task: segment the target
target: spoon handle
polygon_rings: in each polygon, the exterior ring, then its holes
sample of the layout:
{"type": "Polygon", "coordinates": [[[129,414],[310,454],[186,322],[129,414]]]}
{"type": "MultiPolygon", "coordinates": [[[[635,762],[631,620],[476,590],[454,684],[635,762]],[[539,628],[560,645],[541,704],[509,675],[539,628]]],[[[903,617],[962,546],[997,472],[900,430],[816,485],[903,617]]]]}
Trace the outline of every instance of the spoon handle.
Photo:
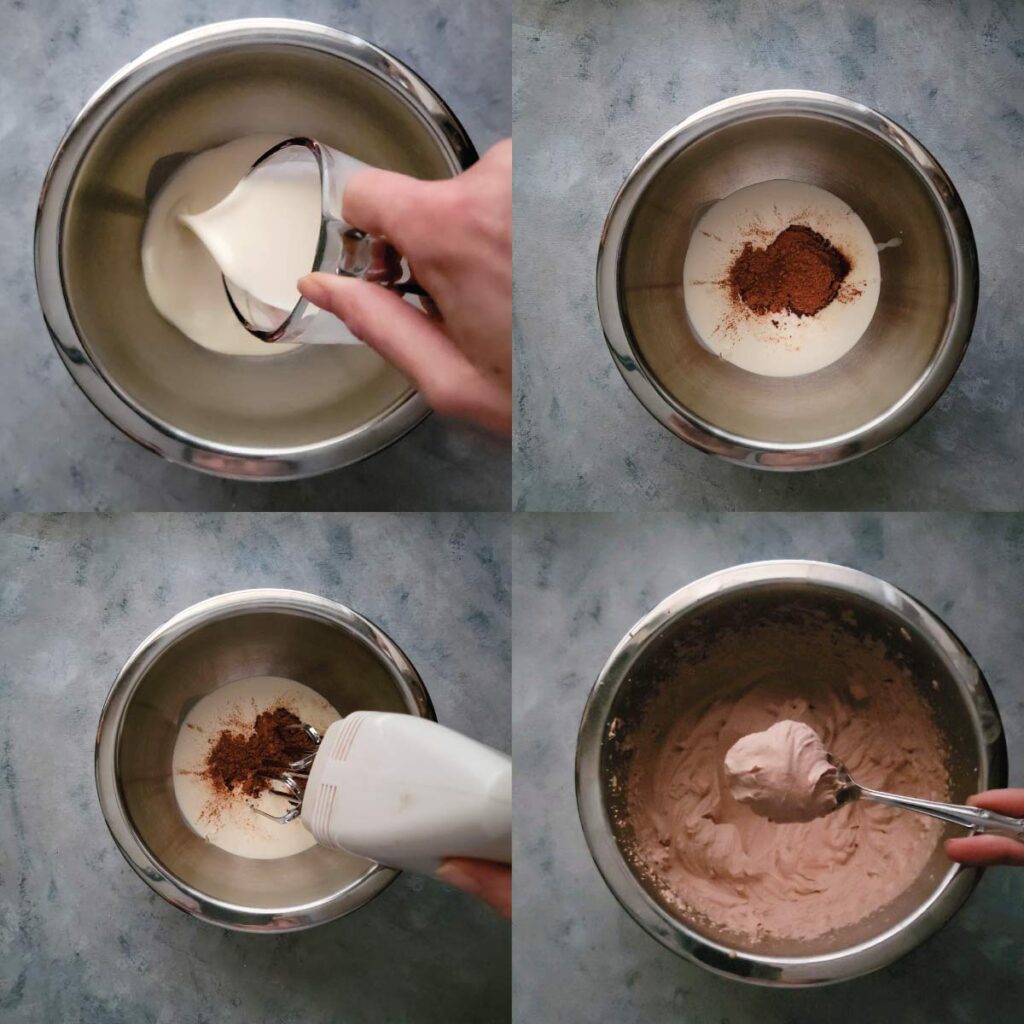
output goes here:
{"type": "Polygon", "coordinates": [[[915,811],[974,830],[979,833],[997,835],[1011,838],[1024,842],[1024,819],[1016,818],[981,808],[940,802],[879,791],[859,786],[860,794],[862,798],[889,805],[915,811]]]}

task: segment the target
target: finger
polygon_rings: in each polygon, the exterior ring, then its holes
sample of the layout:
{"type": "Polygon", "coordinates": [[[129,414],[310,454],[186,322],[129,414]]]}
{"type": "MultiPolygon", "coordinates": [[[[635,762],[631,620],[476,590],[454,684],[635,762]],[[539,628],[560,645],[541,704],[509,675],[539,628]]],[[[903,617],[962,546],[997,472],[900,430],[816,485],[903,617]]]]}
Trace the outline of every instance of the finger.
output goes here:
{"type": "Polygon", "coordinates": [[[493,166],[497,168],[508,169],[511,174],[512,163],[513,143],[512,138],[506,138],[493,145],[483,156],[475,167],[470,169],[470,174],[476,168],[488,167],[493,166]]]}
{"type": "Polygon", "coordinates": [[[511,868],[494,862],[464,858],[452,858],[445,861],[437,872],[437,878],[465,892],[482,900],[507,919],[511,920],[511,868]]]}
{"type": "Polygon", "coordinates": [[[450,380],[462,379],[469,364],[439,326],[423,313],[392,292],[378,285],[360,280],[316,272],[299,280],[299,290],[312,304],[331,312],[344,322],[354,336],[368,345],[411,380],[432,405],[443,400],[438,397],[446,393],[450,380]]]}
{"type": "Polygon", "coordinates": [[[967,798],[969,804],[1005,814],[1016,816],[1024,815],[1024,788],[991,789],[967,798]]]}
{"type": "Polygon", "coordinates": [[[357,173],[346,183],[343,199],[343,217],[351,225],[370,234],[387,237],[402,252],[408,249],[409,227],[420,223],[425,211],[429,212],[432,208],[430,192],[434,184],[393,172],[370,168],[357,173]]]}
{"type": "Polygon", "coordinates": [[[950,860],[972,866],[988,866],[1003,865],[1024,866],[1024,844],[1010,838],[991,835],[980,835],[969,837],[953,839],[945,841],[945,850],[950,860]]]}
{"type": "Polygon", "coordinates": [[[309,301],[339,317],[356,337],[363,341],[412,381],[433,409],[441,414],[469,420],[501,435],[511,435],[511,401],[507,386],[497,380],[484,377],[466,358],[438,324],[387,289],[364,281],[317,273],[299,280],[299,290],[309,301]]]}

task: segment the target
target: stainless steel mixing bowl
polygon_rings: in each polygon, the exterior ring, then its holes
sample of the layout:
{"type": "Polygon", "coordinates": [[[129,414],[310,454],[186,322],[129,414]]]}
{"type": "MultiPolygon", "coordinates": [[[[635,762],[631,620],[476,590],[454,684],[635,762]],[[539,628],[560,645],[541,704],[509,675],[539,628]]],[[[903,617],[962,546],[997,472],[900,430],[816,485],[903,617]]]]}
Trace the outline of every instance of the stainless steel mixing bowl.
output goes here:
{"type": "Polygon", "coordinates": [[[279,860],[256,860],[232,855],[203,840],[188,826],[177,808],[171,769],[173,750],[180,726],[192,706],[211,691],[234,680],[267,675],[295,679],[320,693],[343,715],[358,709],[388,710],[435,719],[430,699],[416,670],[395,643],[375,625],[349,609],[319,597],[294,591],[265,589],[229,593],[198,603],[172,618],[143,641],[118,674],[103,709],[97,733],[96,778],[100,804],[113,838],[132,867],[157,893],[176,906],[205,921],[233,929],[258,932],[298,930],[339,918],[368,902],[395,878],[398,872],[344,853],[319,847],[279,860]]]}
{"type": "Polygon", "coordinates": [[[44,317],[66,367],[98,409],[137,442],[169,459],[216,475],[240,478],[284,479],[324,472],[364,458],[401,437],[428,414],[425,402],[399,373],[364,346],[314,346],[268,356],[234,357],[209,351],[190,341],[161,317],[151,303],[143,281],[140,246],[149,200],[181,157],[249,133],[266,132],[312,137],[372,164],[427,179],[453,176],[477,159],[472,144],[448,107],[415,73],[383,51],[351,35],[308,23],[282,19],[252,19],[209,25],[175,37],[150,50],[117,73],[91,98],[58,147],[43,187],[36,229],[36,278],[44,317]]]}
{"type": "MultiPolygon", "coordinates": [[[[579,814],[592,855],[611,892],[644,929],[674,952],[722,975],[760,984],[806,986],[849,979],[887,965],[931,935],[956,912],[978,881],[981,872],[949,863],[940,847],[914,884],[887,907],[855,925],[810,942],[743,942],[661,903],[649,877],[629,860],[628,797],[614,781],[629,769],[631,724],[640,718],[658,683],[667,676],[678,678],[682,644],[686,643],[688,672],[676,685],[692,687],[694,702],[735,681],[717,677],[709,666],[716,644],[726,645],[733,662],[741,656],[762,672],[768,663],[798,682],[820,670],[797,659],[783,666],[752,645],[736,651],[735,632],[766,622],[779,631],[806,627],[808,613],[825,627],[843,629],[856,639],[877,638],[910,669],[929,703],[948,750],[952,800],[962,802],[970,793],[1007,784],[1006,748],[1000,717],[989,689],[976,663],[949,628],[914,598],[880,579],[843,566],[807,561],[778,561],[741,565],[707,576],[672,594],[639,621],[616,648],[598,677],[584,711],[577,744],[576,783],[579,814]]],[[[963,833],[949,825],[943,836],[963,833]]]]}
{"type": "Polygon", "coordinates": [[[597,266],[598,303],[603,329],[614,360],[636,396],[663,425],[699,449],[741,464],[776,470],[809,469],[841,463],[871,451],[892,440],[924,414],[947,387],[967,348],[976,311],[978,291],[977,254],[968,218],[953,185],[936,161],[907,131],[871,109],[835,96],[809,91],[779,90],[736,96],[703,109],[664,135],[640,160],[616,196],[604,226],[597,266]],[[880,302],[866,334],[844,358],[814,373],[789,378],[754,375],[714,355],[692,332],[683,299],[683,266],[692,229],[709,205],[747,185],[779,178],[811,183],[833,193],[856,210],[877,243],[900,238],[901,246],[881,252],[882,272],[880,302]]]}

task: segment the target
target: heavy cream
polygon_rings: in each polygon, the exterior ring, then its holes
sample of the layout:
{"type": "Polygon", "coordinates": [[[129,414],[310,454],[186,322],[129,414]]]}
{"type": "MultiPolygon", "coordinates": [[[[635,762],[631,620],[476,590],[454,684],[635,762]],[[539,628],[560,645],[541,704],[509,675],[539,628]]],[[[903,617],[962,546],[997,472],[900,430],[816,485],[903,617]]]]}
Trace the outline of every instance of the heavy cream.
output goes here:
{"type": "Polygon", "coordinates": [[[262,164],[246,175],[225,198],[211,208],[198,213],[178,213],[179,218],[202,240],[226,278],[261,302],[288,313],[299,300],[297,280],[313,270],[321,228],[321,180],[317,165],[310,159],[262,164]]]}
{"type": "Polygon", "coordinates": [[[181,217],[209,210],[230,194],[260,156],[284,138],[279,135],[263,134],[246,136],[190,157],[177,169],[152,202],[143,233],[141,253],[145,284],[151,300],[161,315],[195,343],[222,354],[269,357],[294,349],[296,345],[267,344],[252,336],[239,321],[227,301],[221,269],[208,248],[181,217]]]}
{"type": "Polygon", "coordinates": [[[852,349],[868,329],[879,300],[881,275],[878,250],[865,224],[849,205],[825,190],[802,182],[778,179],[756,184],[739,190],[718,201],[703,214],[693,230],[684,264],[684,301],[691,326],[699,340],[716,355],[742,369],[762,375],[784,377],[811,373],[837,362],[852,349]],[[756,313],[735,300],[729,281],[730,268],[746,245],[765,247],[791,224],[810,228],[843,254],[850,267],[835,299],[813,316],[802,316],[790,311],[756,313]]]}
{"type": "Polygon", "coordinates": [[[325,216],[335,222],[342,218],[344,187],[351,176],[369,166],[336,149],[317,144],[317,155],[303,144],[288,145],[258,162],[219,203],[198,213],[179,211],[179,219],[203,241],[226,279],[240,291],[287,316],[301,298],[296,286],[299,279],[315,269],[325,216]]]}
{"type": "MultiPolygon", "coordinates": [[[[315,268],[321,233],[324,196],[319,168],[310,151],[296,146],[254,168],[253,164],[283,138],[275,135],[250,135],[188,158],[161,189],[151,206],[143,234],[142,261],[147,290],[158,311],[191,340],[211,350],[231,355],[269,356],[292,350],[296,345],[263,342],[251,335],[237,318],[227,298],[224,281],[280,313],[281,322],[300,299],[296,282],[315,268]]],[[[341,193],[349,176],[367,165],[335,150],[324,150],[331,167],[329,208],[340,213],[341,193]]],[[[340,321],[332,323],[332,341],[358,343],[340,321]]]]}
{"type": "Polygon", "coordinates": [[[287,800],[267,791],[256,798],[217,789],[207,775],[207,759],[218,736],[226,729],[246,734],[259,714],[282,706],[323,734],[331,723],[341,717],[333,706],[316,691],[293,680],[277,677],[257,677],[233,681],[211,692],[192,707],[180,728],[172,758],[173,785],[179,809],[189,826],[203,839],[237,856],[259,859],[285,858],[315,846],[315,841],[298,818],[284,826],[254,812],[253,805],[276,816],[287,809],[287,800]]]}

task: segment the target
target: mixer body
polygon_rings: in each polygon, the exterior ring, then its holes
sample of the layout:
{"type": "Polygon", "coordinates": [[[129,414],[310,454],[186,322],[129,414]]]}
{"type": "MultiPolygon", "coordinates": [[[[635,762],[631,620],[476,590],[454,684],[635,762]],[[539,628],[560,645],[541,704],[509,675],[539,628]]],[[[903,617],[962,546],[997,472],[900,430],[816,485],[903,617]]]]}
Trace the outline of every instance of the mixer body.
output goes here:
{"type": "Polygon", "coordinates": [[[408,715],[360,710],[332,724],[323,737],[305,787],[301,815],[303,823],[321,845],[345,850],[395,868],[432,875],[447,857],[481,858],[507,863],[511,860],[511,758],[444,726],[408,715]]]}

